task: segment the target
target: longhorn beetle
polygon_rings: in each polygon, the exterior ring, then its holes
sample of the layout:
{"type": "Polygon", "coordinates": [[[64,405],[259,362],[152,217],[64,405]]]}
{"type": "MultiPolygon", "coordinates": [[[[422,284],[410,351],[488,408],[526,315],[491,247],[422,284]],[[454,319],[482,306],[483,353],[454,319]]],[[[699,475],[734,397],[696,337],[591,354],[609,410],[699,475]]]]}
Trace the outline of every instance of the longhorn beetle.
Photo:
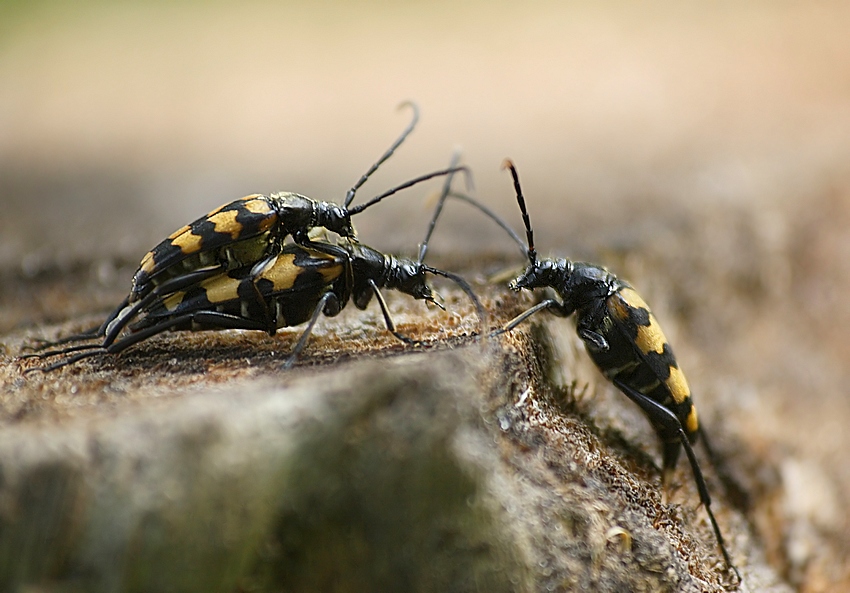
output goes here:
{"type": "Polygon", "coordinates": [[[116,354],[141,341],[168,330],[242,329],[264,331],[273,336],[280,327],[308,324],[283,367],[290,367],[305,345],[320,315],[336,316],[352,298],[358,308],[365,309],[374,295],[379,303],[388,331],[407,344],[422,343],[404,336],[397,331],[379,288],[393,289],[440,306],[426,280],[425,273],[443,276],[457,283],[473,302],[480,321],[484,324],[485,314],[477,297],[464,279],[457,275],[425,265],[422,260],[432,231],[450,187],[451,178],[449,174],[417,261],[385,254],[349,239],[339,246],[323,241],[311,241],[309,246],[287,243],[279,253],[252,266],[224,272],[216,267],[198,269],[157,285],[143,298],[122,308],[106,326],[102,343],[85,344],[29,355],[21,358],[44,358],[59,355],[71,355],[44,367],[31,367],[24,372],[39,370],[47,372],[102,353],[116,354]],[[129,333],[120,338],[125,328],[129,333]]]}
{"type": "Polygon", "coordinates": [[[702,432],[687,381],[659,324],[646,303],[630,285],[598,265],[561,259],[539,259],[535,248],[532,228],[515,165],[507,159],[503,165],[510,170],[519,207],[526,231],[527,245],[494,213],[475,200],[463,194],[450,194],[475,206],[505,229],[523,249],[529,262],[524,272],[508,285],[513,291],[552,288],[560,298],[548,298],[519,315],[490,335],[494,336],[510,331],[536,313],[546,310],[565,318],[575,313],[577,332],[591,358],[603,374],[646,414],[663,444],[662,480],[665,486],[669,484],[682,447],[686,452],[700,497],[708,515],[720,550],[726,563],[740,581],[740,574],[731,561],[718,524],[711,509],[711,499],[692,445],[702,432]]]}
{"type": "Polygon", "coordinates": [[[296,193],[283,192],[267,195],[253,194],[224,205],[174,232],[148,252],[142,259],[133,278],[129,294],[100,327],[41,346],[47,347],[91,337],[105,337],[108,326],[126,306],[141,301],[157,285],[193,272],[215,266],[222,272],[270,261],[281,249],[287,237],[304,246],[310,246],[309,231],[318,226],[347,238],[355,238],[351,217],[392,195],[427,180],[461,171],[469,175],[466,167],[450,167],[416,177],[398,185],[357,206],[350,207],[357,192],[384,162],[388,160],[414,129],[419,119],[419,109],[413,102],[402,103],[413,110],[413,115],[409,124],[395,141],[346,193],[343,205],[315,200],[296,193]]]}

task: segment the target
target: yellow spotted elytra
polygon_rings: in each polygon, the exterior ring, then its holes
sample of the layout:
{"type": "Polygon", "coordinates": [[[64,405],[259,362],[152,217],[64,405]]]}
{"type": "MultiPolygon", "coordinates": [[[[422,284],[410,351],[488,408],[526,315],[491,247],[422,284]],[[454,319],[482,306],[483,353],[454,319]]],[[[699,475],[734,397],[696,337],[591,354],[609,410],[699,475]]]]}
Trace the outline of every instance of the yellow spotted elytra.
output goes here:
{"type": "Polygon", "coordinates": [[[523,249],[528,259],[526,270],[509,284],[512,290],[547,288],[554,290],[558,297],[546,299],[522,313],[491,335],[497,335],[511,330],[533,315],[544,310],[563,317],[575,315],[577,332],[598,369],[621,391],[642,409],[662,441],[663,453],[663,482],[668,483],[682,449],[686,452],[700,497],[709,517],[720,550],[727,565],[740,581],[740,575],[731,560],[719,527],[711,508],[711,499],[692,445],[702,433],[688,383],[658,322],[647,304],[630,285],[598,265],[564,259],[539,259],[534,245],[533,232],[516,169],[509,160],[504,163],[511,172],[517,199],[526,231],[527,245],[497,216],[468,196],[451,194],[476,206],[502,226],[523,249]]]}
{"type": "Polygon", "coordinates": [[[304,347],[320,315],[336,316],[351,299],[359,309],[366,309],[374,296],[379,303],[388,331],[405,343],[419,343],[398,332],[381,293],[381,289],[397,290],[411,296],[440,306],[426,280],[426,274],[439,275],[454,281],[470,297],[483,324],[484,312],[477,297],[464,279],[455,274],[428,266],[423,261],[429,239],[451,183],[450,173],[417,260],[388,255],[346,238],[339,244],[313,240],[307,246],[288,242],[277,254],[253,264],[226,271],[214,266],[190,271],[156,285],[143,297],[133,302],[124,301],[103,325],[102,335],[86,335],[64,341],[85,341],[102,337],[98,342],[81,344],[20,357],[42,359],[57,356],[64,357],[48,365],[27,368],[25,372],[39,371],[48,372],[99,354],[116,354],[154,335],[171,330],[208,330],[235,329],[263,331],[273,336],[279,328],[308,323],[283,367],[289,367],[304,347]]]}

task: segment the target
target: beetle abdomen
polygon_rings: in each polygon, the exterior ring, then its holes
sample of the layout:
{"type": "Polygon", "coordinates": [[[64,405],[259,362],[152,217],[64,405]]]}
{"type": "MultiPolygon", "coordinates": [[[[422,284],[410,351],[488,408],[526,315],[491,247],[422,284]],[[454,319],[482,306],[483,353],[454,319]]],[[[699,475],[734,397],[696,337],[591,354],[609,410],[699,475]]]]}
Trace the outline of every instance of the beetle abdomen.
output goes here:
{"type": "Polygon", "coordinates": [[[691,441],[695,439],[698,428],[697,413],[692,401],[688,383],[658,322],[646,303],[633,288],[626,286],[617,291],[606,299],[606,310],[612,322],[606,336],[609,340],[622,341],[620,345],[612,345],[604,365],[597,363],[609,379],[617,378],[636,390],[672,410],[680,420],[691,441]]]}

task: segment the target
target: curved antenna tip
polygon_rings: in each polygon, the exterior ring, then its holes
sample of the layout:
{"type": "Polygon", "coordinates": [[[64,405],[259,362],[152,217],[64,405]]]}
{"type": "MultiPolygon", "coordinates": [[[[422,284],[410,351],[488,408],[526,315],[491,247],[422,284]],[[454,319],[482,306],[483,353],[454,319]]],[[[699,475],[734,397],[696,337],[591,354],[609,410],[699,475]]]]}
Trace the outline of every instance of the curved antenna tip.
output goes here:
{"type": "MultiPolygon", "coordinates": [[[[413,117],[402,133],[384,153],[354,185],[347,192],[343,202],[343,207],[348,209],[354,199],[356,193],[359,189],[383,163],[391,157],[395,151],[405,140],[409,134],[413,131],[419,120],[419,109],[417,104],[412,101],[406,101],[399,104],[399,109],[409,106],[413,112],[413,117]]],[[[358,210],[351,209],[349,214],[354,214],[365,208],[358,210]]]]}
{"type": "Polygon", "coordinates": [[[505,158],[502,162],[501,167],[501,169],[515,169],[515,166],[513,161],[509,158],[505,158]]]}
{"type": "Polygon", "coordinates": [[[397,110],[401,110],[405,108],[410,108],[413,112],[415,121],[419,119],[420,111],[419,104],[412,100],[404,100],[397,106],[397,110]]]}

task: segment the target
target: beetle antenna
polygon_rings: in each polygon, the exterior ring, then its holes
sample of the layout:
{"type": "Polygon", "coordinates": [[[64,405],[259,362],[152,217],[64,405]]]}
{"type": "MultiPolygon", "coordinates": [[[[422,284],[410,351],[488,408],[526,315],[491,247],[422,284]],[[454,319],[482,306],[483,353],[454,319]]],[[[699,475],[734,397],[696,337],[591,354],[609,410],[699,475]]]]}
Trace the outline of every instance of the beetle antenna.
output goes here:
{"type": "MultiPolygon", "coordinates": [[[[436,223],[442,211],[446,199],[450,192],[454,173],[450,173],[446,175],[441,193],[438,202],[431,219],[423,241],[420,245],[420,250],[417,265],[422,264],[427,253],[428,244],[435,228],[436,223]]],[[[453,153],[449,165],[450,168],[455,168],[459,164],[461,153],[457,148],[453,153]]]]}
{"type": "Polygon", "coordinates": [[[393,155],[395,151],[406,139],[418,123],[420,113],[417,104],[411,101],[405,101],[399,105],[399,109],[410,107],[413,113],[411,121],[401,134],[389,148],[347,192],[344,202],[344,207],[348,207],[353,200],[357,191],[381,165],[393,155]]]}
{"type": "Polygon", "coordinates": [[[458,166],[432,172],[407,181],[382,193],[363,204],[348,209],[349,214],[352,215],[359,213],[373,205],[398,192],[433,178],[452,174],[458,172],[463,172],[466,176],[468,186],[472,185],[471,171],[465,166],[458,166]]]}
{"type": "Polygon", "coordinates": [[[514,163],[509,159],[505,159],[503,163],[503,168],[508,168],[512,176],[518,204],[521,212],[526,231],[528,245],[527,254],[531,264],[534,265],[537,263],[537,253],[534,245],[533,232],[526,206],[519,179],[514,163]]]}
{"type": "Polygon", "coordinates": [[[511,227],[498,215],[492,210],[482,203],[469,195],[456,192],[450,192],[449,197],[454,198],[467,203],[471,205],[493,220],[497,224],[511,237],[518,246],[523,257],[527,257],[527,245],[511,227]]]}

